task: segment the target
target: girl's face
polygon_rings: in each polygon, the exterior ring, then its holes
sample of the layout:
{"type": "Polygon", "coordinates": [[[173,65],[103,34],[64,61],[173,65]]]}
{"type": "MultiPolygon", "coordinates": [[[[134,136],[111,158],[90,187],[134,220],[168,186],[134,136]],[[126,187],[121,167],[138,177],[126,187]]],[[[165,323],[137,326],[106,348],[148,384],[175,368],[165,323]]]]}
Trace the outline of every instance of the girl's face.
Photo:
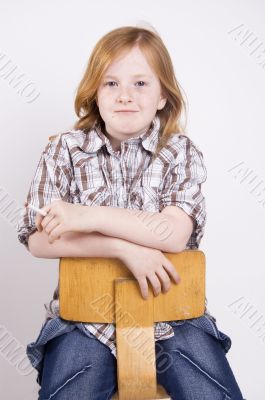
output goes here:
{"type": "Polygon", "coordinates": [[[161,87],[159,80],[150,67],[144,55],[138,47],[134,47],[130,52],[112,62],[105,72],[97,92],[97,103],[101,117],[105,123],[105,127],[107,135],[115,150],[120,148],[120,142],[129,138],[138,136],[149,128],[152,121],[156,114],[156,112],[164,107],[166,103],[166,98],[162,98],[161,87]]]}

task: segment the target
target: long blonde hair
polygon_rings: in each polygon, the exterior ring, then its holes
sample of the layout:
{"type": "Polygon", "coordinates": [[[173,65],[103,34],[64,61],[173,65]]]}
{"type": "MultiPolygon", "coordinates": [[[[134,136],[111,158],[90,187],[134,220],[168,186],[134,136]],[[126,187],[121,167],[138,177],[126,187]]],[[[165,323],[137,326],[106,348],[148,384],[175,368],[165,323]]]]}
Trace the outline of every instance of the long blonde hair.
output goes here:
{"type": "Polygon", "coordinates": [[[124,26],[113,30],[104,35],[97,43],[91,54],[83,77],[78,87],[74,105],[76,114],[79,118],[75,124],[73,129],[84,129],[88,131],[97,123],[104,127],[104,122],[100,115],[96,100],[97,91],[105,71],[115,58],[130,51],[134,46],[138,46],[145,56],[150,66],[156,74],[160,82],[163,95],[168,99],[163,109],[156,112],[161,121],[159,142],[155,155],[165,145],[169,137],[173,133],[181,133],[184,129],[180,120],[184,110],[186,117],[186,106],[181,91],[180,86],[175,76],[173,65],[167,49],[158,33],[142,27],[124,26]]]}

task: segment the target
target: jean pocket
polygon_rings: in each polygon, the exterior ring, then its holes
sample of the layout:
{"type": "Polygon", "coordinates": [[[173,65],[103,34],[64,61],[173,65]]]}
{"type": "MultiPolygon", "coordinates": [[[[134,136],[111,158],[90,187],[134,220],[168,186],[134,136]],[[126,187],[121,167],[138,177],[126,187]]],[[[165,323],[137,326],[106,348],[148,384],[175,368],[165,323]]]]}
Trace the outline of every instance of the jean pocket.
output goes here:
{"type": "Polygon", "coordinates": [[[219,329],[217,325],[216,318],[213,317],[213,316],[206,314],[203,317],[207,319],[211,324],[213,328],[209,333],[216,337],[220,342],[226,354],[228,352],[231,347],[232,343],[230,336],[220,330],[219,329]]]}
{"type": "Polygon", "coordinates": [[[167,323],[172,326],[177,326],[182,325],[187,321],[184,319],[182,320],[171,321],[167,322],[167,323]]]}

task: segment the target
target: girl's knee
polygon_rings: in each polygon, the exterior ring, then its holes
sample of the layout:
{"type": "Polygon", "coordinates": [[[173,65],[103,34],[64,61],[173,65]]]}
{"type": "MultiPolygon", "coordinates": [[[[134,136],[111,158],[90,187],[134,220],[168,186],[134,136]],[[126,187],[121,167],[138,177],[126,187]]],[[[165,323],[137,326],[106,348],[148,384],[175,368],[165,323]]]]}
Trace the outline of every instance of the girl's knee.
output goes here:
{"type": "Polygon", "coordinates": [[[100,393],[104,396],[116,387],[116,360],[107,347],[97,340],[86,336],[78,328],[68,333],[55,338],[47,343],[43,363],[43,368],[41,372],[41,383],[40,400],[79,398],[78,399],[92,398],[93,393],[100,393]]]}

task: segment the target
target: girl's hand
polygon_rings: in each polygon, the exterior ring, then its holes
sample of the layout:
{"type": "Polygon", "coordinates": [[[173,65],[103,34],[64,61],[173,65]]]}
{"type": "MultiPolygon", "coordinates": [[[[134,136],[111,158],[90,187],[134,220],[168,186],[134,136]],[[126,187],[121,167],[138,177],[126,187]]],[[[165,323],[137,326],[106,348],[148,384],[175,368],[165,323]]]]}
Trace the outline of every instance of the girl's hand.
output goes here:
{"type": "Polygon", "coordinates": [[[161,291],[161,282],[162,284],[164,294],[171,288],[170,275],[175,283],[179,283],[180,279],[179,275],[176,271],[175,267],[165,256],[162,251],[152,248],[139,245],[131,242],[127,242],[126,245],[119,258],[123,261],[126,266],[132,273],[138,281],[143,298],[147,300],[148,294],[148,283],[147,279],[149,280],[153,288],[154,294],[156,297],[161,291]]]}
{"type": "Polygon", "coordinates": [[[48,214],[46,216],[42,216],[42,215],[38,213],[35,219],[36,227],[40,233],[43,229],[49,236],[49,243],[53,243],[55,240],[60,239],[60,236],[64,233],[72,231],[73,232],[93,232],[92,225],[90,227],[88,222],[92,219],[88,217],[89,207],[84,206],[80,204],[74,204],[62,201],[63,200],[56,200],[40,209],[48,214]]]}

